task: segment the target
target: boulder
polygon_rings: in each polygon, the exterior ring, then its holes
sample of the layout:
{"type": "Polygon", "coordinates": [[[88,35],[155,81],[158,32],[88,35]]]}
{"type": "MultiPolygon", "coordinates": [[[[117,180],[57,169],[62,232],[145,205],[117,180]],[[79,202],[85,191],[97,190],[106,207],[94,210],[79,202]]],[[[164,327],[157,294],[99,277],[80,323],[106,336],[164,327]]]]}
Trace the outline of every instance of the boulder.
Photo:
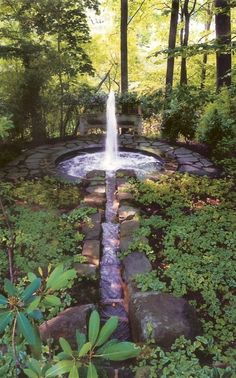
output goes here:
{"type": "Polygon", "coordinates": [[[45,343],[47,339],[51,338],[56,341],[58,341],[60,337],[64,337],[71,345],[72,347],[76,348],[77,345],[75,335],[77,329],[81,332],[87,334],[87,321],[91,311],[95,309],[95,306],[92,304],[83,305],[69,308],[60,313],[55,317],[40,325],[39,330],[41,338],[45,343]]]}
{"type": "Polygon", "coordinates": [[[124,269],[123,270],[123,277],[126,282],[127,282],[131,281],[133,277],[137,274],[147,273],[151,271],[153,269],[152,268],[151,264],[147,258],[143,253],[137,252],[132,252],[122,260],[124,269]]]}
{"type": "Polygon", "coordinates": [[[160,347],[168,350],[178,337],[183,336],[189,339],[194,339],[196,336],[201,334],[201,326],[194,309],[184,298],[177,298],[170,294],[154,292],[141,293],[135,293],[130,299],[129,308],[129,312],[132,335],[135,342],[146,342],[151,336],[160,347]]]}
{"type": "Polygon", "coordinates": [[[122,223],[120,227],[120,234],[121,238],[128,236],[132,236],[133,233],[139,228],[140,222],[137,220],[129,220],[122,222],[122,223]]]}

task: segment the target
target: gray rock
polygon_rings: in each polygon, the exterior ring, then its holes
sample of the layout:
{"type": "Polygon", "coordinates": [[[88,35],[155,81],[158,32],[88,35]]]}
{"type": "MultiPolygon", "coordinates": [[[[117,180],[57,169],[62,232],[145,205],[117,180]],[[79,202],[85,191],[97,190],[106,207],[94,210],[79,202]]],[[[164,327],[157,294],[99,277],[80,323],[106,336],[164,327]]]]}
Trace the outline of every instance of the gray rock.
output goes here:
{"type": "Polygon", "coordinates": [[[96,265],[91,264],[75,263],[74,266],[74,268],[77,272],[79,276],[83,276],[91,278],[96,278],[97,276],[97,269],[96,265]]]}
{"type": "Polygon", "coordinates": [[[58,341],[60,337],[64,337],[71,345],[72,347],[76,348],[77,345],[75,336],[77,328],[81,332],[87,334],[87,323],[89,315],[96,307],[92,304],[87,304],[85,305],[77,306],[67,309],[60,313],[55,317],[40,325],[39,330],[41,338],[45,343],[50,337],[54,340],[58,341]]]}
{"type": "Polygon", "coordinates": [[[132,236],[133,233],[139,228],[140,222],[137,220],[127,220],[122,223],[120,227],[120,234],[121,238],[128,236],[132,236]]]}
{"type": "Polygon", "coordinates": [[[150,337],[153,338],[158,345],[165,349],[169,349],[176,339],[182,335],[189,339],[194,339],[196,336],[201,334],[201,326],[194,309],[184,298],[177,298],[169,294],[154,292],[141,293],[141,292],[133,295],[130,300],[129,307],[129,312],[132,335],[135,342],[140,342],[147,341],[150,337]],[[152,331],[150,336],[150,326],[152,331]]]}
{"type": "Polygon", "coordinates": [[[105,196],[103,195],[94,194],[90,194],[90,195],[85,196],[83,202],[86,206],[89,206],[99,208],[104,208],[104,207],[106,200],[105,196]]]}
{"type": "Polygon", "coordinates": [[[105,186],[101,185],[90,185],[92,186],[88,186],[86,189],[86,192],[92,194],[103,194],[104,194],[104,196],[106,191],[105,186]]]}
{"type": "Polygon", "coordinates": [[[86,240],[83,246],[82,253],[83,256],[87,257],[87,262],[93,264],[97,266],[99,265],[100,255],[100,241],[98,240],[86,240]]]}
{"type": "Polygon", "coordinates": [[[122,222],[126,220],[130,220],[134,218],[135,216],[139,214],[139,210],[136,208],[129,206],[125,205],[121,205],[118,211],[118,213],[119,221],[122,222]]]}
{"type": "Polygon", "coordinates": [[[123,266],[124,268],[123,273],[123,277],[126,282],[128,282],[132,280],[136,274],[149,273],[152,269],[152,267],[149,261],[146,256],[142,253],[138,252],[133,252],[126,256],[123,260],[123,266]]]}

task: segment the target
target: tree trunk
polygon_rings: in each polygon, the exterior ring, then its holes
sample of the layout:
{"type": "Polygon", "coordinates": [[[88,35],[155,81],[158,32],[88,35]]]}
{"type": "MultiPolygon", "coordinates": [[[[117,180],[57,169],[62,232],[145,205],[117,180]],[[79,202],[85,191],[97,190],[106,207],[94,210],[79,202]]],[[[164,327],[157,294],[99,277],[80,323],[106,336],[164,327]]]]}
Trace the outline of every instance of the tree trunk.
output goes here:
{"type": "MultiPolygon", "coordinates": [[[[230,47],[231,41],[231,25],[230,8],[230,4],[228,0],[215,0],[215,5],[216,13],[215,17],[216,37],[218,44],[224,46],[230,47]]],[[[231,52],[226,52],[218,51],[216,54],[216,74],[217,78],[216,83],[218,89],[225,85],[230,87],[231,83],[231,52]]]]}
{"type": "MultiPolygon", "coordinates": [[[[179,2],[179,0],[172,0],[171,13],[170,24],[169,35],[168,48],[170,49],[174,49],[176,44],[177,25],[178,23],[179,2]]],[[[173,85],[174,65],[174,58],[175,57],[171,56],[171,51],[168,55],[167,65],[166,78],[166,90],[171,89],[173,85]]]]}
{"type": "MultiPolygon", "coordinates": [[[[190,24],[190,19],[194,11],[196,6],[197,0],[193,0],[192,8],[193,9],[189,10],[189,0],[184,0],[184,4],[181,8],[181,22],[184,22],[184,28],[181,29],[181,46],[183,47],[187,47],[188,45],[189,38],[190,24]]],[[[187,85],[187,80],[188,82],[187,75],[187,60],[185,52],[183,51],[181,62],[180,84],[181,86],[183,85],[187,85]]]]}
{"type": "MultiPolygon", "coordinates": [[[[201,76],[201,88],[202,90],[205,86],[206,72],[206,67],[208,59],[208,55],[209,54],[205,53],[203,55],[202,67],[201,76]]],[[[207,8],[207,19],[205,25],[205,30],[206,34],[211,30],[210,29],[212,20],[213,12],[212,8],[212,4],[208,3],[207,8]]],[[[205,40],[206,43],[208,40],[208,36],[206,35],[205,40]]]]}
{"type": "Polygon", "coordinates": [[[120,47],[121,51],[121,93],[123,94],[127,92],[128,92],[128,41],[127,37],[128,21],[128,0],[121,0],[121,24],[120,33],[121,33],[120,37],[121,43],[120,47]]]}
{"type": "MultiPolygon", "coordinates": [[[[180,84],[181,86],[183,85],[187,85],[187,80],[188,82],[187,75],[187,60],[185,54],[185,52],[183,56],[182,54],[181,63],[180,84]]],[[[187,47],[188,45],[189,35],[190,17],[190,16],[187,11],[185,14],[184,20],[185,18],[184,30],[184,34],[182,44],[183,47],[187,47]]]]}

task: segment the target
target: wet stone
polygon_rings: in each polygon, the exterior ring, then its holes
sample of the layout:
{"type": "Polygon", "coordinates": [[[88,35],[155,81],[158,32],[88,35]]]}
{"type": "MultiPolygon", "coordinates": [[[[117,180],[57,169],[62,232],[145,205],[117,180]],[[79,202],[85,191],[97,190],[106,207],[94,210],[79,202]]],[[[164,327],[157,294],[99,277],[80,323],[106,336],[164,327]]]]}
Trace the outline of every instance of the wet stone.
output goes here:
{"type": "Polygon", "coordinates": [[[83,256],[87,257],[88,262],[97,266],[99,265],[100,255],[100,241],[98,240],[86,240],[83,246],[82,253],[83,256]]]}
{"type": "Polygon", "coordinates": [[[93,179],[97,180],[97,177],[101,177],[105,178],[105,172],[101,170],[94,170],[92,171],[88,173],[87,172],[86,178],[90,179],[95,178],[93,179]]]}

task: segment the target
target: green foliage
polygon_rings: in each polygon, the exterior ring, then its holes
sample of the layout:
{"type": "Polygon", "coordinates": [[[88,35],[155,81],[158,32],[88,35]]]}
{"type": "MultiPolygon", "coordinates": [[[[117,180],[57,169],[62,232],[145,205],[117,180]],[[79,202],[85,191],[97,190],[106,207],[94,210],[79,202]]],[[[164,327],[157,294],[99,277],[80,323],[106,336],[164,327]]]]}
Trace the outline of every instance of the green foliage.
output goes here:
{"type": "Polygon", "coordinates": [[[8,223],[10,224],[11,230],[8,228],[5,217],[0,217],[0,254],[2,261],[0,269],[0,278],[2,278],[7,274],[8,264],[6,250],[12,246],[12,235],[14,240],[14,267],[19,277],[31,270],[37,271],[38,266],[47,267],[49,263],[56,264],[63,261],[69,265],[74,262],[81,262],[85,260],[81,254],[81,247],[83,235],[78,229],[82,221],[82,216],[86,217],[83,221],[89,220],[89,215],[94,211],[89,208],[85,208],[68,214],[61,214],[58,209],[63,210],[72,208],[80,202],[80,192],[77,185],[72,185],[58,182],[49,178],[38,180],[21,182],[15,185],[2,183],[0,186],[2,199],[7,206],[8,223]],[[43,209],[47,206],[47,210],[43,209]]]}
{"type": "Polygon", "coordinates": [[[197,134],[199,141],[206,143],[210,146],[213,156],[217,163],[223,167],[227,172],[233,176],[235,176],[235,167],[236,133],[236,105],[235,107],[236,99],[236,95],[235,88],[232,87],[231,89],[223,88],[220,93],[217,94],[213,102],[208,104],[205,108],[198,127],[197,134]]]}
{"type": "Polygon", "coordinates": [[[76,335],[78,346],[77,350],[74,351],[69,344],[64,338],[60,338],[59,341],[62,351],[55,357],[55,364],[48,369],[43,371],[39,365],[35,361],[33,367],[31,359],[28,368],[23,370],[27,376],[31,378],[34,372],[36,377],[57,377],[63,374],[69,373],[69,377],[79,377],[79,371],[85,367],[87,368],[87,377],[92,378],[99,377],[95,366],[97,359],[103,359],[113,361],[122,361],[128,359],[137,357],[141,350],[131,342],[120,342],[115,339],[109,340],[111,335],[117,327],[118,323],[118,317],[111,317],[100,330],[100,317],[97,311],[95,309],[90,316],[88,330],[88,342],[86,336],[77,330],[76,335]]]}
{"type": "Polygon", "coordinates": [[[183,337],[179,337],[172,346],[170,351],[165,351],[160,348],[153,345],[148,346],[144,346],[141,352],[140,357],[139,367],[146,367],[150,378],[157,378],[157,368],[158,370],[158,377],[162,378],[175,377],[179,377],[186,378],[184,377],[199,378],[217,378],[215,377],[225,378],[229,377],[233,378],[235,375],[235,370],[229,367],[225,368],[211,368],[206,365],[202,365],[198,356],[202,354],[207,346],[210,346],[211,341],[203,337],[197,337],[194,342],[187,340],[183,337]]]}
{"type": "Polygon", "coordinates": [[[0,116],[0,137],[1,139],[5,139],[9,134],[9,129],[10,131],[13,127],[14,129],[14,125],[12,121],[9,117],[5,116],[0,116]]]}
{"type": "Polygon", "coordinates": [[[200,114],[200,111],[204,103],[207,99],[207,95],[204,91],[200,91],[197,87],[180,86],[180,87],[175,88],[170,92],[166,98],[166,101],[164,105],[162,132],[164,137],[172,141],[176,141],[181,135],[187,140],[191,140],[194,138],[200,114]]]}
{"type": "Polygon", "coordinates": [[[75,279],[76,275],[76,270],[70,270],[64,271],[63,265],[60,265],[48,276],[46,285],[41,282],[43,281],[32,273],[28,274],[32,280],[26,287],[18,286],[13,285],[9,280],[5,279],[4,289],[7,295],[0,295],[0,333],[4,333],[8,325],[11,329],[13,343],[15,343],[15,332],[22,336],[26,341],[29,344],[40,350],[41,345],[37,330],[35,327],[35,322],[42,320],[43,314],[48,306],[49,297],[51,299],[49,303],[50,307],[55,306],[58,308],[61,302],[57,296],[51,294],[57,291],[68,287],[71,281],[75,279]]]}
{"type": "Polygon", "coordinates": [[[143,291],[147,291],[151,290],[155,291],[166,292],[167,290],[166,283],[162,281],[159,279],[158,275],[161,275],[162,272],[151,271],[150,273],[141,274],[137,274],[135,277],[135,282],[137,287],[143,291]]]}
{"type": "MultiPolygon", "coordinates": [[[[170,292],[177,296],[184,297],[190,301],[197,311],[203,326],[204,336],[213,342],[204,349],[205,355],[218,361],[234,366],[232,355],[233,351],[232,347],[235,334],[236,305],[235,301],[236,265],[236,237],[235,228],[236,224],[234,182],[228,179],[220,179],[214,180],[183,175],[167,176],[161,175],[158,182],[147,180],[143,182],[133,181],[130,185],[135,198],[142,206],[143,211],[148,213],[141,222],[140,233],[146,236],[146,249],[151,248],[158,268],[147,274],[139,275],[135,278],[136,285],[142,290],[153,290],[170,292]],[[160,215],[155,217],[148,215],[154,211],[160,215]]],[[[197,368],[194,376],[197,376],[197,368]]],[[[220,376],[224,376],[220,370],[220,376]]],[[[174,374],[170,369],[169,373],[174,374]]]]}

